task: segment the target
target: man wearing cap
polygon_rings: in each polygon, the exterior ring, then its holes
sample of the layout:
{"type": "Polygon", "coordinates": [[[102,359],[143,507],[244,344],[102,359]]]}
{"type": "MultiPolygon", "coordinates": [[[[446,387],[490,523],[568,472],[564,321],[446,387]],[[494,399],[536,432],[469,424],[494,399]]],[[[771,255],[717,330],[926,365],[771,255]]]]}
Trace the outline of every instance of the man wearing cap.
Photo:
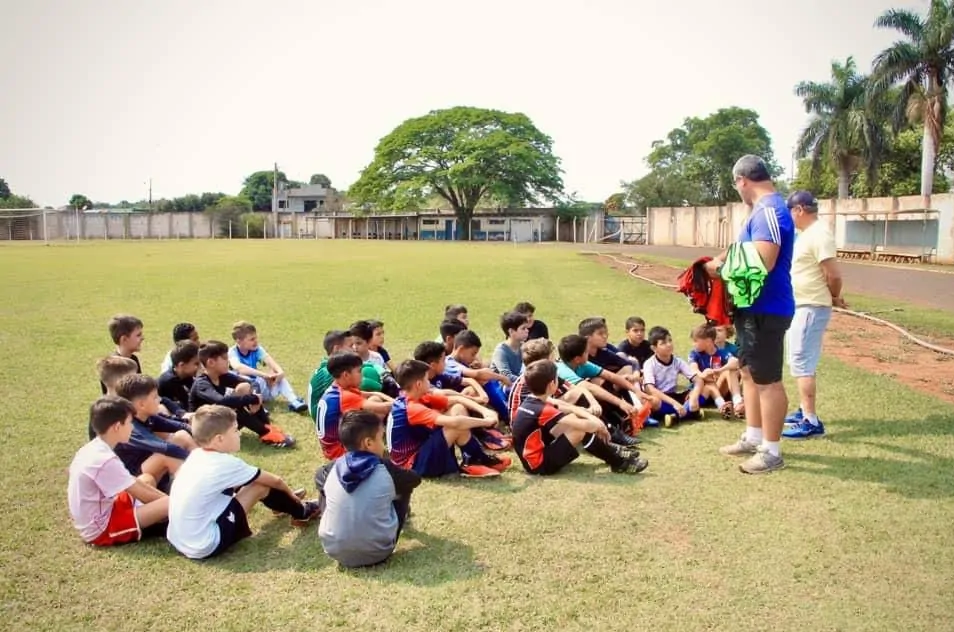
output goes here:
{"type": "Polygon", "coordinates": [[[825,428],[816,413],[816,369],[821,353],[823,335],[831,317],[832,306],[846,307],[841,295],[842,279],[838,263],[835,239],[823,222],[818,221],[818,202],[809,191],[795,191],[786,201],[799,234],[793,247],[792,278],[796,308],[791,328],[788,333],[788,347],[790,372],[797,381],[800,399],[800,408],[786,419],[786,427],[782,434],[785,438],[802,439],[825,435],[825,428]]]}
{"type": "MultiPolygon", "coordinates": [[[[746,410],[746,431],[738,442],[719,449],[726,456],[752,456],[739,466],[742,473],[755,474],[767,473],[783,468],[784,464],[780,451],[780,441],[788,406],[788,399],[782,382],[784,358],[784,339],[795,312],[791,273],[795,233],[792,216],[784,199],[776,190],[765,162],[757,156],[747,155],[739,159],[733,167],[734,186],[743,202],[752,208],[741,230],[738,242],[752,242],[767,272],[763,286],[750,307],[736,310],[734,317],[746,410]]],[[[708,273],[714,277],[719,275],[726,260],[725,252],[707,264],[708,273]]]]}

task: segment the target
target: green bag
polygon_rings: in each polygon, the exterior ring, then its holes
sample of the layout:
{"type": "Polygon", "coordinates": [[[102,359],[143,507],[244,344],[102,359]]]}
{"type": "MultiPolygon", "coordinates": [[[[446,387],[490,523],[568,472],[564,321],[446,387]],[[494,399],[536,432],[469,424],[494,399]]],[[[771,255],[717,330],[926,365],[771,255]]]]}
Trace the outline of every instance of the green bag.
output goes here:
{"type": "Polygon", "coordinates": [[[734,242],[728,249],[725,262],[721,269],[721,277],[725,285],[735,307],[742,309],[751,307],[757,299],[765,283],[768,273],[753,242],[734,242]]]}

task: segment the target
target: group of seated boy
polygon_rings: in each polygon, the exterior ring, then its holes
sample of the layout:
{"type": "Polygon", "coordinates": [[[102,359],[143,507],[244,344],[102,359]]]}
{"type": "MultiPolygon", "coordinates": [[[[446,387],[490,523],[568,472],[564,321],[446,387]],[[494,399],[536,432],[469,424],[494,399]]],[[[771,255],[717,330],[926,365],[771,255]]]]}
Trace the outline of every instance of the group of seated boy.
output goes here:
{"type": "Polygon", "coordinates": [[[607,464],[613,473],[638,474],[649,465],[637,449],[641,427],[701,418],[703,408],[717,408],[725,418],[744,415],[731,328],[697,327],[691,332],[693,347],[687,362],[675,356],[670,332],[633,317],[626,320],[626,337],[617,347],[609,343],[606,319],[589,317],[554,346],[545,323],[534,318],[535,306],[522,302],[499,318],[502,339],[487,362],[480,360],[481,338],[469,328],[467,309],[461,305],[447,305],[437,340],[417,344],[412,357],[395,365],[384,346],[384,324],[366,319],[324,336],[325,356],[309,381],[307,401],[299,399],[278,363],[258,344],[256,327],[245,321],[233,325],[231,348],[219,341],[200,342],[194,325],[180,322],[173,330],[174,347],[164,360],[158,380],[142,374],[138,357],[144,323],[134,316],[114,316],[108,327],[117,350],[97,363],[104,394],[90,409],[90,442],[78,451],[69,470],[68,501],[74,524],[85,542],[102,547],[136,541],[149,534],[163,534],[178,552],[191,559],[212,558],[251,534],[247,514],[259,500],[277,515],[286,514],[297,527],[318,519],[318,534],[325,552],[345,567],[375,566],[390,557],[408,516],[412,491],[425,479],[451,475],[472,478],[497,477],[513,463],[504,453],[512,449],[526,473],[552,476],[577,459],[581,449],[607,464]],[[263,443],[287,449],[296,441],[271,421],[266,403],[282,396],[292,412],[308,412],[314,421],[319,448],[327,461],[315,474],[318,497],[307,501],[305,489],[293,489],[280,477],[250,465],[235,455],[240,449],[240,429],[249,428],[263,443]],[[678,390],[679,374],[689,380],[690,388],[678,390]]]}

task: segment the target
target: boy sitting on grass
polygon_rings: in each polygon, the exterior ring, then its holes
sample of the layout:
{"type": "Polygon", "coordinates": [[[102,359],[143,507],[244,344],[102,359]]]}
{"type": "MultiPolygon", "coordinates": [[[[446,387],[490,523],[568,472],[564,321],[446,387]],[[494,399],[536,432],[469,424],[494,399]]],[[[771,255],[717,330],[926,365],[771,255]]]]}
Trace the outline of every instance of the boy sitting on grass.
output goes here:
{"type": "Polygon", "coordinates": [[[327,368],[330,355],[351,349],[351,342],[348,332],[341,330],[331,330],[326,333],[323,340],[323,347],[326,355],[313,373],[308,385],[308,396],[309,414],[314,422],[316,418],[318,402],[333,382],[333,378],[327,368]]]}
{"type": "Polygon", "coordinates": [[[379,354],[371,350],[371,346],[374,335],[374,329],[369,321],[356,321],[349,329],[349,334],[352,350],[360,356],[363,362],[361,390],[368,392],[382,392],[391,397],[396,397],[400,390],[396,382],[379,354]]]}
{"type": "Polygon", "coordinates": [[[529,302],[520,302],[514,307],[513,311],[522,314],[526,317],[528,326],[528,340],[541,339],[549,339],[549,331],[547,325],[542,321],[535,318],[535,306],[529,302]]]}
{"type": "MultiPolygon", "coordinates": [[[[567,403],[581,406],[591,414],[598,417],[602,414],[602,408],[591,391],[601,388],[583,379],[577,385],[572,385],[564,379],[557,376],[557,388],[553,396],[567,403]]],[[[551,340],[540,338],[527,341],[522,348],[522,359],[525,367],[541,360],[552,360],[555,351],[551,340]]],[[[516,416],[518,408],[531,393],[526,381],[525,371],[513,385],[510,392],[508,403],[511,419],[516,416]]],[[[618,403],[623,403],[617,397],[618,403]]]]}
{"type": "MultiPolygon", "coordinates": [[[[439,324],[439,334],[437,341],[445,345],[445,351],[448,355],[452,354],[454,349],[456,336],[463,331],[468,331],[467,327],[462,321],[455,319],[446,319],[439,324]]],[[[467,366],[470,366],[477,361],[476,355],[467,366]]]]}
{"type": "Polygon", "coordinates": [[[660,415],[667,428],[680,419],[701,419],[700,406],[700,398],[702,391],[702,379],[687,363],[673,354],[673,341],[670,333],[665,327],[655,326],[649,331],[649,342],[655,355],[645,362],[643,376],[644,384],[649,393],[656,396],[658,404],[654,404],[653,418],[657,426],[660,415]],[[679,374],[691,381],[691,390],[677,391],[679,374]]]}
{"type": "Polygon", "coordinates": [[[618,351],[628,358],[637,361],[640,369],[641,369],[647,360],[653,356],[653,352],[651,347],[645,338],[646,330],[646,323],[641,317],[633,316],[627,319],[625,325],[626,333],[626,337],[617,347],[618,351]]]}
{"type": "Polygon", "coordinates": [[[175,477],[170,493],[167,538],[177,551],[190,559],[206,559],[220,554],[239,541],[252,534],[246,517],[254,505],[259,501],[274,512],[289,515],[294,526],[303,526],[318,515],[319,503],[312,501],[303,502],[280,477],[246,463],[234,455],[240,448],[240,433],[235,412],[225,406],[208,405],[199,407],[193,420],[194,437],[201,448],[192,452],[175,477]]]}
{"type": "Polygon", "coordinates": [[[258,435],[262,443],[282,448],[295,446],[295,439],[270,422],[268,412],[263,406],[263,396],[254,392],[250,382],[229,371],[228,348],[223,342],[213,340],[202,345],[199,350],[199,359],[205,373],[195,379],[190,395],[190,408],[194,411],[204,405],[221,405],[235,410],[240,428],[246,427],[258,435]]]}
{"type": "MultiPolygon", "coordinates": [[[[200,340],[196,327],[191,323],[183,322],[175,325],[172,332],[173,342],[173,350],[177,347],[179,342],[189,341],[193,342],[198,347],[200,340]]],[[[161,364],[160,373],[164,373],[175,367],[171,356],[173,351],[169,351],[161,364]]]]}
{"type": "MultiPolygon", "coordinates": [[[[143,323],[139,318],[129,315],[116,315],[111,318],[108,324],[109,334],[116,347],[113,355],[132,360],[136,366],[136,373],[141,373],[141,365],[137,354],[141,349],[143,338],[143,323]]],[[[101,382],[101,389],[103,394],[107,394],[107,386],[101,382]]]]}
{"type": "Polygon", "coordinates": [[[331,461],[343,456],[346,451],[339,438],[339,422],[342,415],[350,411],[366,410],[375,414],[383,419],[390,411],[393,400],[380,393],[364,393],[358,389],[361,379],[362,359],[354,352],[347,351],[334,354],[329,359],[327,367],[334,381],[318,402],[316,416],[316,431],[323,455],[331,461]]]}
{"type": "MultiPolygon", "coordinates": [[[[499,418],[505,423],[509,423],[509,414],[507,392],[512,383],[506,376],[502,375],[487,367],[481,367],[477,356],[482,345],[481,340],[475,332],[464,329],[455,334],[451,342],[452,352],[446,357],[444,371],[450,375],[460,374],[464,378],[470,378],[477,382],[487,399],[487,404],[497,412],[499,418]]],[[[482,391],[475,389],[479,400],[482,391]]]]}
{"type": "Polygon", "coordinates": [[[78,450],[70,466],[67,495],[69,510],[75,527],[84,541],[95,546],[109,546],[138,541],[144,536],[164,534],[169,498],[155,487],[156,480],[146,473],[134,478],[114,452],[115,446],[130,441],[132,430],[133,405],[126,400],[113,395],[105,395],[90,407],[89,422],[96,435],[91,441],[78,450]]]}
{"type": "Polygon", "coordinates": [[[635,384],[639,383],[640,375],[638,362],[629,358],[608,342],[609,333],[607,324],[605,319],[601,317],[591,317],[580,322],[578,326],[578,334],[587,340],[587,347],[588,361],[593,363],[605,370],[623,377],[635,384]]]}
{"type": "Polygon", "coordinates": [[[325,553],[344,567],[349,568],[376,565],[388,559],[394,550],[407,517],[412,492],[423,481],[415,471],[400,468],[384,458],[385,449],[384,426],[379,417],[367,411],[350,411],[342,417],[339,430],[340,440],[347,450],[343,457],[326,466],[323,479],[319,489],[322,507],[318,533],[325,553]]]}
{"type": "Polygon", "coordinates": [[[524,375],[530,394],[518,408],[513,424],[515,450],[525,470],[530,474],[549,475],[555,474],[578,458],[579,454],[577,446],[582,446],[586,451],[608,464],[614,473],[636,474],[647,468],[649,462],[638,457],[638,453],[611,444],[609,432],[603,421],[582,409],[552,398],[558,387],[556,365],[549,360],[540,360],[528,366],[524,375]]]}
{"type": "Polygon", "coordinates": [[[256,326],[248,322],[240,321],[233,325],[232,336],[235,345],[228,350],[229,367],[240,375],[252,378],[266,402],[281,395],[287,402],[289,411],[301,413],[307,411],[307,404],[296,395],[282,368],[258,342],[256,326]]]}
{"type": "Polygon", "coordinates": [[[369,345],[370,350],[380,355],[384,363],[384,367],[388,372],[393,372],[394,368],[390,355],[384,346],[384,323],[379,320],[371,319],[367,321],[373,330],[373,335],[369,345]]]}
{"type": "Polygon", "coordinates": [[[397,466],[412,470],[424,478],[439,477],[452,474],[473,478],[496,477],[509,466],[510,460],[485,453],[477,439],[471,435],[471,429],[495,427],[498,420],[495,413],[485,409],[481,419],[468,415],[464,397],[453,405],[448,397],[430,393],[430,385],[427,380],[428,365],[415,360],[406,360],[399,365],[396,377],[404,393],[395,401],[388,420],[387,433],[391,459],[397,466]],[[456,446],[462,451],[462,462],[458,464],[455,450],[456,446]]]}
{"type": "Polygon", "coordinates": [[[702,381],[701,397],[704,405],[711,402],[718,408],[725,419],[730,419],[733,415],[740,416],[743,404],[739,378],[739,361],[724,349],[719,349],[715,344],[716,337],[715,328],[710,325],[699,325],[691,331],[694,349],[689,353],[689,365],[691,370],[699,374],[702,381]],[[731,402],[724,399],[725,395],[731,395],[731,402]],[[720,384],[725,384],[725,391],[720,384]]]}
{"type": "MultiPolygon", "coordinates": [[[[107,395],[116,396],[116,386],[120,379],[128,375],[132,375],[137,373],[137,365],[132,359],[115,355],[111,355],[97,361],[96,366],[97,373],[101,384],[105,386],[107,395]]],[[[97,435],[91,423],[88,424],[88,436],[89,440],[94,439],[97,435]]]]}
{"type": "Polygon", "coordinates": [[[160,403],[156,382],[153,378],[140,374],[131,374],[123,377],[116,384],[116,394],[129,401],[134,409],[130,439],[116,446],[114,451],[132,475],[149,474],[157,482],[160,489],[167,489],[166,476],[175,474],[188,454],[196,447],[188,425],[159,415],[160,403]]]}
{"type": "MultiPolygon", "coordinates": [[[[199,346],[191,340],[185,340],[177,343],[169,356],[172,367],[160,375],[158,379],[158,390],[160,397],[174,402],[182,408],[188,410],[189,406],[189,395],[200,367],[198,356],[199,346]]],[[[188,417],[191,417],[191,413],[187,413],[188,417]]]]}
{"type": "Polygon", "coordinates": [[[492,357],[490,368],[499,374],[505,376],[511,383],[515,381],[523,371],[523,364],[520,350],[521,346],[527,339],[528,327],[526,316],[517,312],[509,312],[502,315],[500,319],[500,327],[504,334],[506,339],[495,347],[492,357]]]}

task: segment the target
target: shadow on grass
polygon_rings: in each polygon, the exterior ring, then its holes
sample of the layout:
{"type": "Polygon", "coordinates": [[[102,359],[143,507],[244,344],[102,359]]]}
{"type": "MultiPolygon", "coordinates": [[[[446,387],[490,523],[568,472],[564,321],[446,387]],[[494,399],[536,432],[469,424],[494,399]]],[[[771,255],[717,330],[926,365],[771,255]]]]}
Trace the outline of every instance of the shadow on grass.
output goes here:
{"type": "Polygon", "coordinates": [[[338,570],[358,578],[365,578],[387,583],[403,583],[416,586],[427,587],[473,578],[481,574],[484,569],[475,559],[472,547],[453,540],[419,531],[410,522],[401,534],[397,551],[385,562],[377,566],[357,569],[347,569],[339,566],[338,570]]]}
{"type": "Polygon", "coordinates": [[[915,438],[954,437],[954,415],[930,415],[921,421],[903,421],[888,423],[878,420],[851,419],[844,422],[851,429],[830,432],[827,441],[870,449],[870,453],[859,456],[796,453],[786,452],[787,467],[806,473],[830,476],[843,480],[881,484],[892,493],[915,499],[937,499],[954,497],[954,487],[949,484],[950,473],[954,470],[954,457],[942,456],[920,449],[898,444],[897,440],[915,438]],[[891,458],[878,456],[877,452],[892,454],[891,458]]]}

